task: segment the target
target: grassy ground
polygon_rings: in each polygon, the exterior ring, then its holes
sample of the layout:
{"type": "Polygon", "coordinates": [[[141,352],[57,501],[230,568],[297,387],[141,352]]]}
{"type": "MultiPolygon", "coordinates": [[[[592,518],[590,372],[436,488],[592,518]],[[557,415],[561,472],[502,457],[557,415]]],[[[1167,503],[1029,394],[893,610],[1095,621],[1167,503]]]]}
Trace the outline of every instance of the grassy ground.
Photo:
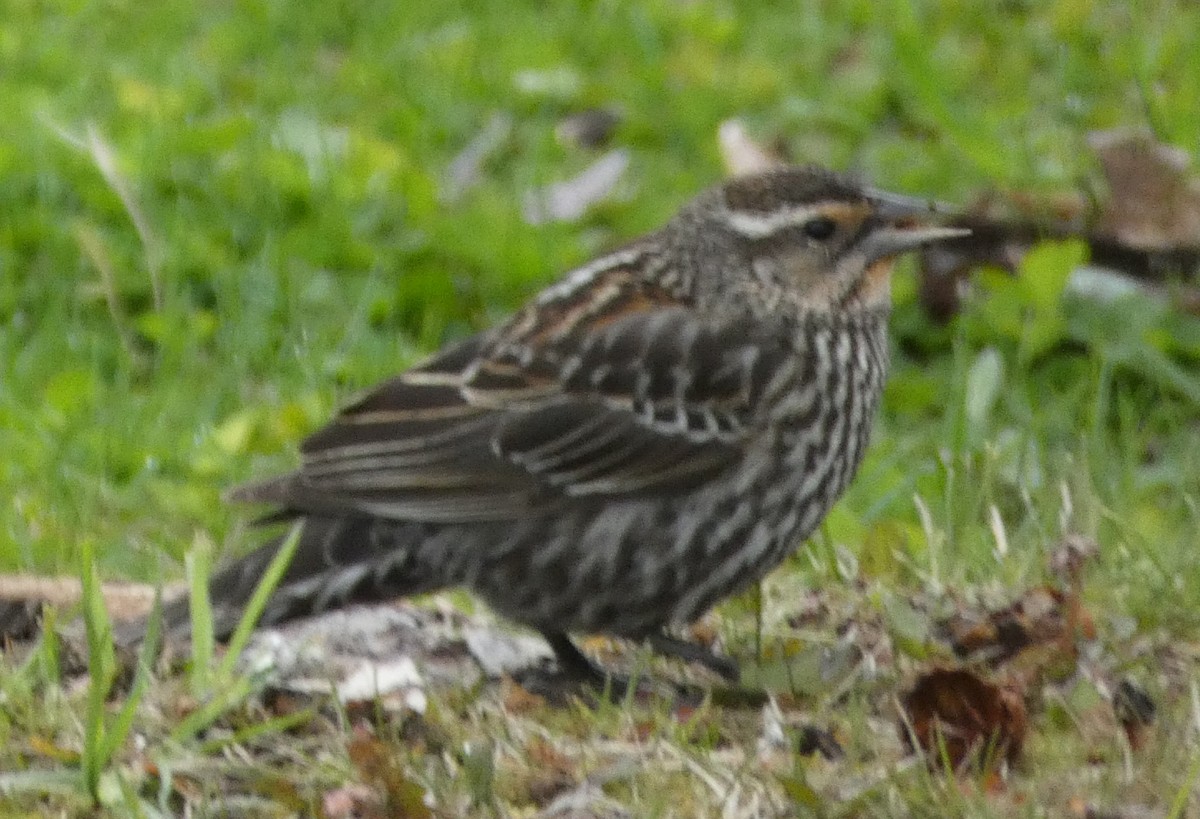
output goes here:
{"type": "MultiPolygon", "coordinates": [[[[720,120],[741,115],[758,134],[780,134],[796,158],[861,171],[882,186],[962,201],[981,188],[1049,195],[1094,187],[1097,172],[1084,143],[1087,130],[1136,124],[1196,154],[1200,149],[1200,10],[1192,3],[824,3],[793,6],[701,2],[595,3],[549,8],[534,2],[428,3],[50,3],[9,0],[0,30],[0,350],[0,497],[0,569],[76,573],[81,553],[95,553],[103,575],[153,581],[180,575],[183,554],[199,532],[235,550],[252,540],[218,498],[224,486],[293,464],[295,442],[347,396],[448,340],[495,321],[568,266],[659,223],[687,198],[722,175],[715,135],[720,120]],[[527,225],[520,216],[525,191],[575,173],[595,157],[554,140],[558,119],[592,105],[615,106],[623,115],[614,142],[631,150],[633,165],[618,197],[576,224],[527,225]],[[445,168],[498,111],[512,116],[515,127],[473,188],[452,204],[442,196],[445,168]]],[[[1096,763],[1086,718],[1087,680],[1072,682],[1059,717],[1041,717],[1026,760],[999,795],[910,770],[847,806],[822,791],[822,811],[923,814],[947,798],[953,813],[1060,815],[1073,800],[1200,808],[1190,770],[1199,754],[1192,710],[1200,629],[1200,378],[1197,322],[1142,300],[1105,308],[1060,297],[1076,249],[1050,247],[1025,264],[1031,287],[987,275],[962,315],[943,328],[922,317],[911,269],[896,282],[896,365],[873,448],[858,480],[811,549],[785,570],[768,604],[785,613],[806,587],[833,596],[826,627],[887,610],[888,595],[1003,599],[1046,579],[1046,557],[1067,530],[1096,538],[1102,553],[1084,585],[1107,666],[1133,676],[1160,701],[1161,742],[1135,755],[1113,740],[1096,763]],[[1009,548],[997,550],[997,519],[1009,548]]],[[[753,764],[758,715],[712,707],[686,726],[661,710],[511,714],[503,699],[449,691],[423,725],[390,726],[387,740],[403,777],[432,789],[443,806],[489,801],[501,811],[533,811],[524,783],[536,737],[588,772],[603,768],[614,743],[640,747],[647,770],[605,781],[606,795],[638,815],[693,815],[721,809],[710,778],[740,751],[744,805],[802,798],[753,764]],[[472,791],[462,740],[496,731],[497,789],[472,791]]],[[[29,742],[50,735],[68,747],[83,741],[79,697],[48,683],[38,663],[18,669],[0,660],[0,770],[47,767],[29,742]]],[[[334,720],[284,750],[260,738],[251,771],[279,753],[279,770],[317,760],[311,779],[291,791],[301,805],[354,772],[348,724],[334,720]]],[[[872,747],[877,696],[911,669],[902,663],[817,714],[842,726],[854,763],[813,774],[832,782],[899,757],[872,747]]],[[[727,607],[718,625],[735,653],[753,652],[754,615],[745,601],[727,607]]],[[[187,736],[164,745],[197,766],[231,764],[215,749],[187,736]]],[[[84,810],[72,796],[35,797],[23,790],[13,810],[84,810]]],[[[135,722],[153,747],[172,725],[160,712],[135,722]]]]}

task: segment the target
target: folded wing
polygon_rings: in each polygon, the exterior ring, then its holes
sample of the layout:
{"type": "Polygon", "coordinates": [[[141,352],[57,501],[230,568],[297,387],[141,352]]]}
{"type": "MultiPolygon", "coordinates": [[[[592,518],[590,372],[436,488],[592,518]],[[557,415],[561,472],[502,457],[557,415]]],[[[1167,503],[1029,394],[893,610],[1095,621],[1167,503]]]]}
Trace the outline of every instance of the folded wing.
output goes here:
{"type": "Polygon", "coordinates": [[[296,473],[235,492],[235,499],[277,504],[284,514],[367,514],[396,520],[454,522],[513,519],[585,498],[683,492],[727,469],[741,457],[756,422],[751,411],[786,352],[784,343],[744,326],[714,326],[680,302],[639,282],[631,271],[615,267],[581,292],[557,292],[521,313],[499,331],[476,336],[376,388],[303,443],[303,464],[296,473]]]}

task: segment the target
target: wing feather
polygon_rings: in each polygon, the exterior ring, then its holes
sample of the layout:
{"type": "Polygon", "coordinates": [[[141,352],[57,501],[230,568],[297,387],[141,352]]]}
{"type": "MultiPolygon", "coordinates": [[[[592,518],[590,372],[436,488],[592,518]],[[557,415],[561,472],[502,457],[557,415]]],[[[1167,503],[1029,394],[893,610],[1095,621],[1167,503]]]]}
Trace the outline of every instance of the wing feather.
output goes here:
{"type": "Polygon", "coordinates": [[[640,282],[631,270],[616,267],[598,272],[582,291],[554,289],[499,331],[473,337],[369,392],[302,444],[303,464],[296,473],[234,493],[236,499],[275,503],[291,513],[366,514],[403,520],[439,522],[502,520],[548,511],[573,498],[683,492],[736,463],[756,422],[752,397],[787,345],[745,326],[715,326],[677,299],[640,282]]]}

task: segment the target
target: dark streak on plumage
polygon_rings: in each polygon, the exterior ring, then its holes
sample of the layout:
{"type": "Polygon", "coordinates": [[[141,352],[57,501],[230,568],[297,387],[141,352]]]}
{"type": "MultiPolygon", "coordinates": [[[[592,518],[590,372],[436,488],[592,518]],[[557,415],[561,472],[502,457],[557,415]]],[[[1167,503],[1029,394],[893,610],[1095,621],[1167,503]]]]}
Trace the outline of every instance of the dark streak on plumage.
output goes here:
{"type": "MultiPolygon", "coordinates": [[[[734,180],[697,197],[668,226],[578,270],[540,295],[506,324],[463,341],[377,387],[304,442],[298,471],[235,491],[234,500],[274,505],[271,520],[304,519],[301,545],[264,618],[269,624],[331,607],[460,585],[472,589],[501,613],[549,634],[557,646],[566,632],[601,632],[638,638],[695,618],[721,599],[757,581],[800,544],[844,490],[861,458],[887,368],[886,306],[852,279],[826,287],[838,259],[852,252],[870,221],[870,197],[858,183],[827,171],[805,167],[734,180]],[[824,246],[785,220],[815,209],[840,225],[824,246]],[[764,284],[753,268],[758,259],[775,278],[764,284]],[[820,301],[826,291],[846,299],[836,305],[820,301]]],[[[222,571],[212,582],[218,630],[227,633],[277,546],[276,540],[222,571]]]]}

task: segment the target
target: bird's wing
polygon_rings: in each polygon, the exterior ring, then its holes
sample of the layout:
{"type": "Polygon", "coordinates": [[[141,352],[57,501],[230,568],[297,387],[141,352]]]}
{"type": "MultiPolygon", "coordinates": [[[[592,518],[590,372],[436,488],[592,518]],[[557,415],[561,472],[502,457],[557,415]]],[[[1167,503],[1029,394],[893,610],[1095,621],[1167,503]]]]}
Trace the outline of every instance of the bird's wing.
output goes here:
{"type": "Polygon", "coordinates": [[[741,457],[741,443],[755,422],[753,407],[770,382],[787,345],[742,325],[717,326],[668,295],[638,282],[631,271],[612,269],[579,292],[551,292],[495,333],[479,335],[376,388],[303,443],[303,464],[298,472],[234,495],[236,499],[273,502],[293,513],[364,513],[392,519],[443,522],[513,519],[574,498],[679,492],[711,477],[741,457]]]}

